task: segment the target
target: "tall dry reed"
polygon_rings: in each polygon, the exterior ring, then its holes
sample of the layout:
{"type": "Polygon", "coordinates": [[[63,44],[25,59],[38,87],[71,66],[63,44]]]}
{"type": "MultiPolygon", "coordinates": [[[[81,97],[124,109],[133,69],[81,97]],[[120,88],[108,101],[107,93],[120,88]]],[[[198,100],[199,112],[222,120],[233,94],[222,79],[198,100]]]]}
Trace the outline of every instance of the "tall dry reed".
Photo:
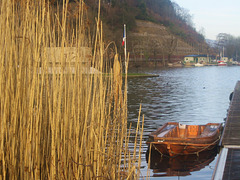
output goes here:
{"type": "MultiPolygon", "coordinates": [[[[96,32],[94,44],[87,25],[86,6],[82,0],[78,2],[74,12],[69,11],[69,5],[67,1],[56,7],[51,6],[43,0],[27,0],[23,1],[11,0],[1,0],[0,5],[0,114],[0,179],[133,179],[138,178],[140,165],[136,157],[136,146],[133,153],[129,152],[128,145],[130,132],[127,127],[127,83],[123,86],[121,74],[122,70],[117,52],[114,61],[114,68],[105,67],[107,63],[104,63],[104,46],[100,18],[96,20],[96,32]],[[92,61],[87,65],[82,64],[85,60],[81,54],[83,47],[93,47],[92,61]],[[113,76],[107,77],[100,73],[90,74],[90,64],[100,71],[108,69],[113,76]],[[76,50],[74,63],[71,62],[70,56],[65,56],[65,47],[74,47],[76,50]],[[46,51],[56,48],[60,49],[60,55],[57,61],[46,51]]],[[[137,134],[142,131],[143,127],[137,129],[137,134]]]]}

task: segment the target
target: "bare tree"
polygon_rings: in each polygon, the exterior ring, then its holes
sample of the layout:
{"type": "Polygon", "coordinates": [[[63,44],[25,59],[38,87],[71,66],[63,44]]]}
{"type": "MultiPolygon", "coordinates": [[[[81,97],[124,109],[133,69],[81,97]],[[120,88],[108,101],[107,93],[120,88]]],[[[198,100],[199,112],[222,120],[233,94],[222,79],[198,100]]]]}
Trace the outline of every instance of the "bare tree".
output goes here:
{"type": "Polygon", "coordinates": [[[177,38],[172,35],[168,35],[170,36],[164,37],[162,43],[163,41],[162,47],[164,52],[163,53],[163,65],[166,66],[166,64],[170,62],[172,54],[173,54],[177,46],[177,40],[178,42],[177,38]],[[167,62],[166,62],[164,57],[165,53],[167,56],[167,62]]]}

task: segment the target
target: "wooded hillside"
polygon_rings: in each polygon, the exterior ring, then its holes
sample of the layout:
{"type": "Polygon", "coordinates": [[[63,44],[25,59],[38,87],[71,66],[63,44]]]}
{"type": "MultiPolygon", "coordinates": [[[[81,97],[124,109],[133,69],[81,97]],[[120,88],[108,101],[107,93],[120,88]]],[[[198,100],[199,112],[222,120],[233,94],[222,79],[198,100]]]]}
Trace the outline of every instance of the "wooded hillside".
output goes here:
{"type": "MultiPolygon", "coordinates": [[[[136,20],[144,20],[153,22],[159,24],[161,24],[168,28],[173,34],[186,41],[193,44],[195,43],[199,43],[204,41],[204,37],[195,30],[192,20],[191,16],[188,11],[170,0],[102,0],[101,11],[103,22],[109,26],[113,32],[117,31],[122,28],[122,24],[127,24],[128,30],[133,32],[136,27],[136,20]]],[[[89,6],[92,13],[97,13],[98,4],[98,0],[89,0],[85,2],[89,6]]]]}
{"type": "MultiPolygon", "coordinates": [[[[209,47],[205,42],[205,38],[195,30],[191,16],[186,9],[183,8],[171,0],[101,0],[101,18],[103,25],[104,38],[106,45],[113,41],[114,41],[120,53],[123,52],[121,46],[123,31],[123,24],[127,24],[128,48],[128,52],[130,52],[130,58],[137,60],[140,56],[142,60],[147,60],[151,59],[159,61],[164,65],[173,60],[181,60],[183,56],[193,53],[202,53],[206,54],[209,53],[209,47]],[[148,45],[146,47],[146,40],[148,45]]],[[[88,23],[93,35],[95,31],[96,25],[95,18],[98,16],[99,0],[87,0],[85,2],[88,12],[88,23]]],[[[77,1],[71,0],[69,7],[70,11],[77,5],[77,1]]],[[[61,4],[63,0],[49,0],[53,5],[61,4]]]]}

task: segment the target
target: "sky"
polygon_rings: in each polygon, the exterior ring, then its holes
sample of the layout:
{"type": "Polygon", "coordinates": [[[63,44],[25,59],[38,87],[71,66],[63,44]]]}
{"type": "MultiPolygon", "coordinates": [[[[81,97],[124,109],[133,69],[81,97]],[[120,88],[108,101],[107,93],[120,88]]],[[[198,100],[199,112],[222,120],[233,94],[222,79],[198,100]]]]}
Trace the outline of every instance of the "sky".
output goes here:
{"type": "Polygon", "coordinates": [[[197,31],[204,29],[203,34],[207,40],[208,39],[216,40],[217,35],[220,33],[227,33],[232,35],[236,37],[240,37],[240,0],[173,0],[171,1],[176,2],[179,6],[189,10],[189,14],[193,16],[192,20],[194,24],[197,31]]]}

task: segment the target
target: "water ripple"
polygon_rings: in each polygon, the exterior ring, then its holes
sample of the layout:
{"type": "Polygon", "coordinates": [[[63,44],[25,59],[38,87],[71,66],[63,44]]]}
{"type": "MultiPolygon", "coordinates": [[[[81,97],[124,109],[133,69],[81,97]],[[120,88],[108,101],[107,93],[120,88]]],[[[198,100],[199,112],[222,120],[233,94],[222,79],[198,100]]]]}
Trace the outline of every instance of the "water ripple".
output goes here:
{"type": "MultiPolygon", "coordinates": [[[[202,68],[182,68],[159,70],[144,70],[143,73],[151,73],[160,75],[156,78],[137,78],[128,80],[128,119],[133,125],[137,122],[139,106],[142,104],[142,112],[145,116],[144,133],[144,142],[148,138],[148,134],[167,122],[179,122],[189,124],[205,124],[209,122],[223,122],[226,115],[229,104],[229,95],[233,90],[237,81],[240,79],[240,67],[228,67],[224,68],[214,67],[204,67],[202,68]]],[[[148,148],[144,143],[143,148],[144,149],[148,148]]]]}

